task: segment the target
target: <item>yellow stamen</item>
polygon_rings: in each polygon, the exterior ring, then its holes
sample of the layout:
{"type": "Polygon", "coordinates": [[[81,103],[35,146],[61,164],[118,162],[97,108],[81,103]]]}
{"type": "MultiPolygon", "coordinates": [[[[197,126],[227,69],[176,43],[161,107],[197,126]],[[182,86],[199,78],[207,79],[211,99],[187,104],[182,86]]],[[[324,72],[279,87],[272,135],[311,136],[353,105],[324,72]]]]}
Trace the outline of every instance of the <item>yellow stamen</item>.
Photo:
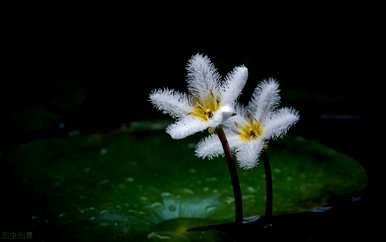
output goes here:
{"type": "Polygon", "coordinates": [[[193,99],[194,108],[190,113],[190,115],[192,115],[198,118],[203,121],[207,121],[211,118],[213,117],[213,113],[219,109],[219,102],[211,90],[210,92],[203,100],[199,100],[198,98],[193,99]]]}
{"type": "Polygon", "coordinates": [[[246,123],[246,124],[242,126],[239,130],[240,135],[240,139],[244,141],[249,141],[262,135],[263,129],[262,124],[259,122],[255,120],[256,121],[246,123]]]}
{"type": "Polygon", "coordinates": [[[208,130],[209,133],[212,134],[216,131],[216,128],[212,127],[209,127],[208,130]]]}

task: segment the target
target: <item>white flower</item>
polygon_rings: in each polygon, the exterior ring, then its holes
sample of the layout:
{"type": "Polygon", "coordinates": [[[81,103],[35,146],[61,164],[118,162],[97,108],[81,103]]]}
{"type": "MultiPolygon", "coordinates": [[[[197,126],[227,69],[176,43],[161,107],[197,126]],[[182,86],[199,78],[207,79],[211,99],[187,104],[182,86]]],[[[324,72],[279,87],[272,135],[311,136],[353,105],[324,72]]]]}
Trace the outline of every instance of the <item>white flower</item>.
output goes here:
{"type": "MultiPolygon", "coordinates": [[[[272,79],[262,82],[255,90],[251,100],[246,108],[240,106],[236,106],[237,115],[233,117],[226,122],[226,127],[225,132],[231,149],[236,152],[236,157],[239,162],[240,167],[247,169],[254,168],[257,164],[258,157],[263,148],[265,143],[270,139],[279,137],[285,134],[290,127],[298,121],[299,117],[298,112],[290,108],[283,108],[276,110],[280,100],[278,83],[272,79]]],[[[203,158],[212,158],[224,153],[222,146],[219,140],[215,135],[211,135],[200,142],[197,146],[196,155],[203,158]]]]}
{"type": "Polygon", "coordinates": [[[181,139],[200,131],[210,128],[214,128],[223,123],[234,114],[234,104],[246,82],[248,74],[247,68],[243,66],[236,67],[232,72],[228,74],[224,81],[220,84],[220,76],[208,57],[200,54],[195,54],[188,63],[187,68],[188,73],[187,77],[188,89],[191,94],[186,94],[165,88],[152,91],[150,95],[150,100],[155,107],[165,113],[177,119],[175,123],[168,126],[166,131],[173,139],[181,139]]]}

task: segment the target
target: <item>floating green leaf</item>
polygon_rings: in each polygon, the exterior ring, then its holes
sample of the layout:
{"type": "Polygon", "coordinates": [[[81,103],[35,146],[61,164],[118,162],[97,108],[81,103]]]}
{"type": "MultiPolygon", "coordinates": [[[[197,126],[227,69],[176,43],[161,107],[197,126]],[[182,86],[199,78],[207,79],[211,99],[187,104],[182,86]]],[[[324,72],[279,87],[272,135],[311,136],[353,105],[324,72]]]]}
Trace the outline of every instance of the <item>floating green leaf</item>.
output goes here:
{"type": "MultiPolygon", "coordinates": [[[[153,134],[142,132],[118,133],[107,135],[99,134],[84,136],[38,140],[19,146],[8,158],[18,161],[17,171],[31,191],[35,194],[36,210],[34,215],[36,226],[45,221],[58,227],[58,235],[66,238],[87,241],[157,241],[161,240],[184,241],[222,241],[227,239],[226,235],[215,232],[187,232],[188,228],[205,225],[233,221],[233,196],[225,160],[221,158],[210,160],[202,160],[194,157],[194,147],[197,141],[197,136],[177,141],[157,132],[153,134]]],[[[363,169],[356,161],[316,142],[297,137],[290,137],[272,145],[269,153],[273,168],[274,214],[284,214],[304,211],[327,204],[328,200],[331,196],[343,196],[363,189],[367,183],[367,178],[363,169]]],[[[263,170],[260,164],[256,169],[248,171],[239,170],[244,206],[244,216],[249,217],[264,214],[265,187],[263,170]]]]}

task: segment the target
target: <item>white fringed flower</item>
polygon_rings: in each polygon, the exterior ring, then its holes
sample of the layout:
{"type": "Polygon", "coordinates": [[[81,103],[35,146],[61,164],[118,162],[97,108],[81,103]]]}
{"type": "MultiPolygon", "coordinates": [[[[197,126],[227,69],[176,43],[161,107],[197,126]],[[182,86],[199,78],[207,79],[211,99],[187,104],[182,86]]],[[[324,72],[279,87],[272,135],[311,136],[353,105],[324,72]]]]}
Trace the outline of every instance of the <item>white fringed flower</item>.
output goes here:
{"type": "MultiPolygon", "coordinates": [[[[231,149],[235,151],[237,159],[241,168],[249,169],[255,167],[257,164],[258,157],[263,148],[265,143],[270,139],[279,137],[285,134],[289,128],[297,122],[299,118],[298,112],[290,108],[283,108],[276,110],[280,100],[278,83],[272,79],[262,82],[255,90],[251,100],[247,107],[236,106],[237,115],[233,117],[226,122],[226,127],[225,132],[231,149]]],[[[215,135],[211,135],[200,142],[197,146],[196,155],[203,158],[211,158],[223,154],[222,146],[219,140],[215,135]]]]}
{"type": "Polygon", "coordinates": [[[160,89],[152,91],[150,95],[150,100],[155,107],[165,113],[177,119],[175,123],[168,126],[166,131],[173,139],[181,139],[200,131],[210,128],[212,129],[223,123],[234,114],[234,104],[246,82],[248,75],[247,67],[241,66],[237,67],[225,78],[224,82],[220,83],[220,76],[208,57],[200,54],[195,54],[188,63],[187,68],[188,73],[187,77],[188,89],[191,94],[186,94],[168,89],[160,89]]]}

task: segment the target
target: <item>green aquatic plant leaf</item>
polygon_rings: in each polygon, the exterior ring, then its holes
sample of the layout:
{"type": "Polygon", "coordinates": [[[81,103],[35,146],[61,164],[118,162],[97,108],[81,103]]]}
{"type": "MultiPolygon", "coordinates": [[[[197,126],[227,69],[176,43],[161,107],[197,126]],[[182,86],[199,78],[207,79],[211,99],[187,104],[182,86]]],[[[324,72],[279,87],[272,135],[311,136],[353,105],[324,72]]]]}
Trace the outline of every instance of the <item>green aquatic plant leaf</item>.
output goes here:
{"type": "MultiPolygon", "coordinates": [[[[6,157],[15,161],[17,172],[33,195],[34,205],[33,223],[35,227],[53,225],[56,229],[56,236],[85,241],[157,241],[161,240],[184,241],[223,241],[229,239],[226,235],[215,231],[201,232],[187,232],[188,228],[233,221],[234,209],[232,189],[227,169],[223,159],[201,160],[194,156],[194,147],[199,137],[191,137],[181,141],[172,140],[167,135],[156,132],[143,132],[143,126],[140,132],[135,132],[133,128],[128,132],[46,139],[37,140],[20,146],[6,157]]],[[[289,137],[272,145],[269,153],[273,170],[274,215],[307,211],[313,208],[327,205],[330,198],[348,195],[363,189],[367,183],[367,176],[358,162],[314,141],[306,140],[300,137],[289,137]]],[[[263,168],[259,164],[256,169],[245,171],[239,170],[244,206],[244,218],[264,214],[265,185],[263,168]]]]}

